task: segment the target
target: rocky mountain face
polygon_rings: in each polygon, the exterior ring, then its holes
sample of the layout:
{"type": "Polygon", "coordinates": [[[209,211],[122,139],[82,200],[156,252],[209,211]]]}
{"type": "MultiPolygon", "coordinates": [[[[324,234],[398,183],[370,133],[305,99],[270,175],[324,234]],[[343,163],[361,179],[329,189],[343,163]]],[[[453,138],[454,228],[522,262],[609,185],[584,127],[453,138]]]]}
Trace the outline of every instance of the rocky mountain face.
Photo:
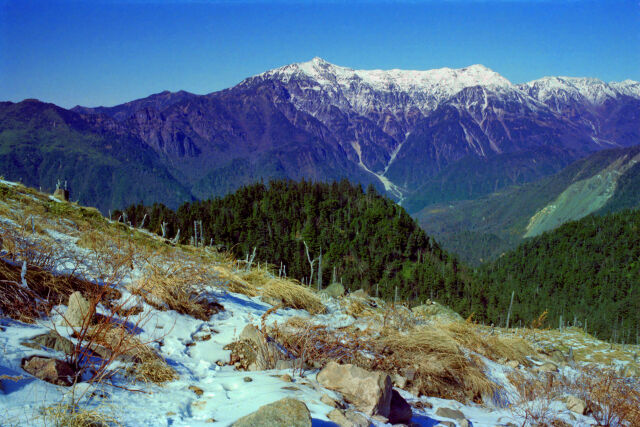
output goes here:
{"type": "Polygon", "coordinates": [[[556,172],[571,162],[599,149],[632,145],[640,142],[640,83],[629,81],[608,84],[596,79],[550,77],[517,86],[483,65],[422,71],[388,70],[353,70],[315,58],[308,62],[287,65],[247,79],[232,88],[206,95],[164,92],[114,107],[74,107],[73,112],[99,135],[115,134],[141,142],[154,151],[175,178],[197,199],[224,194],[242,185],[262,179],[286,178],[324,181],[343,178],[367,185],[372,184],[414,211],[433,203],[478,197],[508,185],[528,182],[556,172]]]}
{"type": "Polygon", "coordinates": [[[512,186],[486,196],[471,200],[464,200],[427,206],[414,214],[423,229],[438,240],[444,248],[457,254],[468,263],[479,264],[495,258],[520,244],[523,240],[557,228],[566,222],[579,220],[590,214],[605,214],[640,208],[640,145],[630,147],[601,150],[573,163],[558,173],[520,186],[512,186]]]}

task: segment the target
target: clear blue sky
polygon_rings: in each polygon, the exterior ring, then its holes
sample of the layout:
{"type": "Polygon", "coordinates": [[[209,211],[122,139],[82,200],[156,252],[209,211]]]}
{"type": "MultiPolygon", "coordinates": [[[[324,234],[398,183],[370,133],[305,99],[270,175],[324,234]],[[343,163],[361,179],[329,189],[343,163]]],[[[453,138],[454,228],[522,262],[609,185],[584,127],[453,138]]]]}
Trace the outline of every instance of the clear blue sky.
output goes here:
{"type": "Polygon", "coordinates": [[[113,105],[165,90],[206,93],[232,86],[244,78],[275,67],[320,56],[332,63],[358,68],[383,68],[428,69],[442,67],[460,67],[477,63],[484,64],[517,83],[549,75],[591,76],[607,80],[640,79],[640,6],[638,1],[523,0],[373,1],[363,0],[350,4],[338,1],[276,1],[256,0],[251,2],[139,0],[14,1],[0,0],[0,100],[18,101],[27,98],[36,98],[66,107],[77,105],[113,105]]]}

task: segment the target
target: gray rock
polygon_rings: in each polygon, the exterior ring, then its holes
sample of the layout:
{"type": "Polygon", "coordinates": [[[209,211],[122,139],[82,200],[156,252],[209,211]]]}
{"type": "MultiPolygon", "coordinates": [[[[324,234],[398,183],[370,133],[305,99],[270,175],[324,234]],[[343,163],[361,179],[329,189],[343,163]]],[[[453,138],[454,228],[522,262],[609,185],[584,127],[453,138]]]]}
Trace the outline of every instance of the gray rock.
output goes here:
{"type": "Polygon", "coordinates": [[[436,410],[435,415],[441,417],[453,419],[457,421],[460,420],[464,420],[465,416],[461,411],[445,407],[440,407],[436,410]]]}
{"type": "Polygon", "coordinates": [[[346,401],[352,404],[359,410],[369,415],[380,415],[388,417],[390,410],[392,385],[389,375],[381,372],[371,372],[353,365],[340,365],[332,360],[328,365],[319,372],[317,376],[317,381],[323,386],[328,389],[340,392],[344,397],[346,401]]]}
{"type": "Polygon", "coordinates": [[[91,321],[92,314],[89,302],[84,298],[80,292],[76,291],[71,294],[69,298],[68,307],[65,313],[64,318],[67,324],[71,326],[82,327],[86,327],[91,321]]]}
{"type": "Polygon", "coordinates": [[[43,347],[51,349],[55,351],[59,351],[67,355],[72,354],[74,351],[75,345],[68,339],[60,335],[54,331],[49,331],[49,332],[35,336],[25,341],[21,342],[22,345],[36,349],[40,349],[43,347]]]}
{"type": "Polygon", "coordinates": [[[304,403],[292,398],[285,398],[273,403],[262,406],[257,411],[238,420],[232,425],[235,427],[266,427],[279,426],[302,427],[312,427],[311,418],[309,410],[304,403]]]}

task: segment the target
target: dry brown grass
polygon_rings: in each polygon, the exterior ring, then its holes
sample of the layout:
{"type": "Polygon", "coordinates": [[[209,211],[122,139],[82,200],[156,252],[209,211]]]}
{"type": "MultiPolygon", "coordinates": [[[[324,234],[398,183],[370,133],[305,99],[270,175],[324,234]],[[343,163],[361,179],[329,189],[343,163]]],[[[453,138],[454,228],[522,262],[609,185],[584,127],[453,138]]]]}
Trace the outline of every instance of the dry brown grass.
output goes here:
{"type": "MultiPolygon", "coordinates": [[[[357,365],[370,370],[378,370],[393,374],[411,377],[408,371],[416,372],[408,387],[413,393],[446,398],[451,398],[462,401],[480,399],[482,395],[492,393],[496,386],[484,374],[479,358],[469,356],[468,351],[474,352],[473,348],[465,349],[464,344],[473,345],[481,341],[480,337],[460,339],[460,332],[456,335],[440,325],[417,327],[412,329],[406,334],[390,329],[382,336],[348,328],[342,329],[330,329],[321,325],[314,325],[302,319],[292,319],[282,325],[276,325],[270,333],[293,354],[309,364],[325,364],[330,360],[357,365]]],[[[486,353],[498,353],[498,350],[484,349],[486,353]]]]}
{"type": "MultiPolygon", "coordinates": [[[[21,283],[21,276],[22,268],[0,259],[0,310],[8,317],[28,323],[32,323],[36,319],[50,314],[52,308],[59,304],[67,304],[69,296],[75,291],[79,291],[90,298],[102,293],[105,289],[93,283],[74,276],[56,275],[39,267],[28,265],[25,277],[28,287],[23,287],[21,283]]],[[[107,302],[120,297],[120,293],[112,289],[103,295],[103,301],[107,302]]]]}
{"type": "Polygon", "coordinates": [[[40,410],[42,420],[46,426],[65,427],[109,427],[122,425],[115,417],[106,414],[99,409],[91,409],[80,407],[76,405],[64,403],[61,403],[56,405],[42,408],[40,410]]]}
{"type": "Polygon", "coordinates": [[[138,355],[141,357],[140,361],[132,365],[127,371],[127,375],[137,381],[147,383],[161,384],[172,381],[178,378],[177,372],[172,368],[161,358],[154,353],[150,352],[145,352],[144,354],[138,355]]]}
{"type": "Polygon", "coordinates": [[[438,325],[449,334],[458,345],[480,354],[494,361],[509,360],[514,360],[526,366],[531,365],[527,357],[528,356],[538,355],[537,351],[524,339],[513,336],[507,336],[489,335],[479,332],[479,330],[473,323],[459,322],[446,323],[438,325]]]}
{"type": "Polygon", "coordinates": [[[326,308],[316,293],[309,289],[289,279],[272,278],[263,285],[258,288],[261,295],[281,301],[283,306],[298,309],[302,309],[307,311],[311,314],[317,314],[326,312],[326,308]]]}
{"type": "Polygon", "coordinates": [[[222,306],[214,301],[210,302],[206,296],[206,286],[217,283],[218,278],[210,273],[207,269],[189,263],[171,262],[166,264],[158,263],[148,263],[144,276],[131,287],[131,292],[142,297],[147,303],[160,310],[174,310],[182,314],[186,314],[201,320],[207,320],[214,314],[222,310],[222,306]]]}

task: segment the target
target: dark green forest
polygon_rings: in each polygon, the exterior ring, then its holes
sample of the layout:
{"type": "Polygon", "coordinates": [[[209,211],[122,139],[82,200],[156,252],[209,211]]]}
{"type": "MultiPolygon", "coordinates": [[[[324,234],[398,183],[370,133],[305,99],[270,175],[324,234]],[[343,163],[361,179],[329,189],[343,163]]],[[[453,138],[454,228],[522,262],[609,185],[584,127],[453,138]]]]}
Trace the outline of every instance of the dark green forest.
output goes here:
{"type": "MultiPolygon", "coordinates": [[[[428,298],[436,299],[458,310],[463,310],[468,305],[463,301],[470,284],[468,273],[461,267],[456,257],[441,249],[402,208],[370,186],[365,193],[360,185],[354,185],[345,180],[338,183],[329,184],[281,180],[247,186],[225,197],[183,204],[175,213],[159,203],[147,208],[141,204],[126,209],[127,220],[138,227],[147,214],[145,227],[161,235],[161,223],[166,221],[166,236],[173,239],[179,228],[181,243],[190,243],[194,233],[194,221],[202,221],[202,239],[205,244],[222,245],[231,250],[237,258],[244,258],[256,249],[255,262],[267,262],[276,266],[285,265],[287,276],[309,283],[311,271],[305,248],[306,243],[312,260],[322,255],[321,283],[324,288],[333,280],[340,281],[350,290],[365,289],[371,294],[390,299],[395,298],[395,288],[398,287],[398,298],[417,304],[428,298]]],[[[318,286],[319,261],[315,261],[312,286],[318,286]]],[[[117,219],[122,213],[117,212],[113,214],[117,219]]]]}
{"type": "MultiPolygon", "coordinates": [[[[391,300],[398,287],[398,298],[417,306],[429,297],[450,307],[465,317],[473,313],[476,320],[504,326],[512,291],[515,296],[510,325],[527,324],[548,309],[549,326],[576,324],[604,339],[636,341],[640,319],[640,211],[627,211],[601,216],[592,215],[529,240],[494,261],[473,270],[458,261],[456,256],[444,250],[418,226],[417,222],[402,208],[370,187],[366,191],[346,181],[330,184],[283,181],[248,186],[224,197],[184,204],[175,212],[160,204],[131,206],[124,211],[132,225],[140,226],[145,216],[145,227],[161,235],[161,223],[166,222],[166,238],[173,238],[180,228],[180,243],[190,243],[194,233],[194,221],[203,221],[202,240],[206,245],[220,245],[232,251],[237,258],[246,258],[256,248],[255,262],[269,262],[278,268],[283,263],[288,276],[308,283],[311,272],[305,249],[306,241],[312,260],[322,255],[321,283],[324,288],[333,280],[340,281],[351,291],[361,288],[375,296],[377,284],[379,296],[391,300]]],[[[315,261],[312,286],[318,286],[318,261],[315,261]]]]}
{"type": "Polygon", "coordinates": [[[563,323],[585,327],[590,332],[601,338],[615,338],[617,342],[637,343],[640,323],[640,211],[625,210],[617,213],[602,216],[592,215],[577,221],[567,223],[557,229],[526,241],[517,248],[479,270],[474,286],[472,309],[489,321],[504,320],[512,291],[515,291],[512,319],[528,324],[534,318],[545,310],[549,310],[549,317],[552,327],[558,327],[562,318],[563,323]]]}

